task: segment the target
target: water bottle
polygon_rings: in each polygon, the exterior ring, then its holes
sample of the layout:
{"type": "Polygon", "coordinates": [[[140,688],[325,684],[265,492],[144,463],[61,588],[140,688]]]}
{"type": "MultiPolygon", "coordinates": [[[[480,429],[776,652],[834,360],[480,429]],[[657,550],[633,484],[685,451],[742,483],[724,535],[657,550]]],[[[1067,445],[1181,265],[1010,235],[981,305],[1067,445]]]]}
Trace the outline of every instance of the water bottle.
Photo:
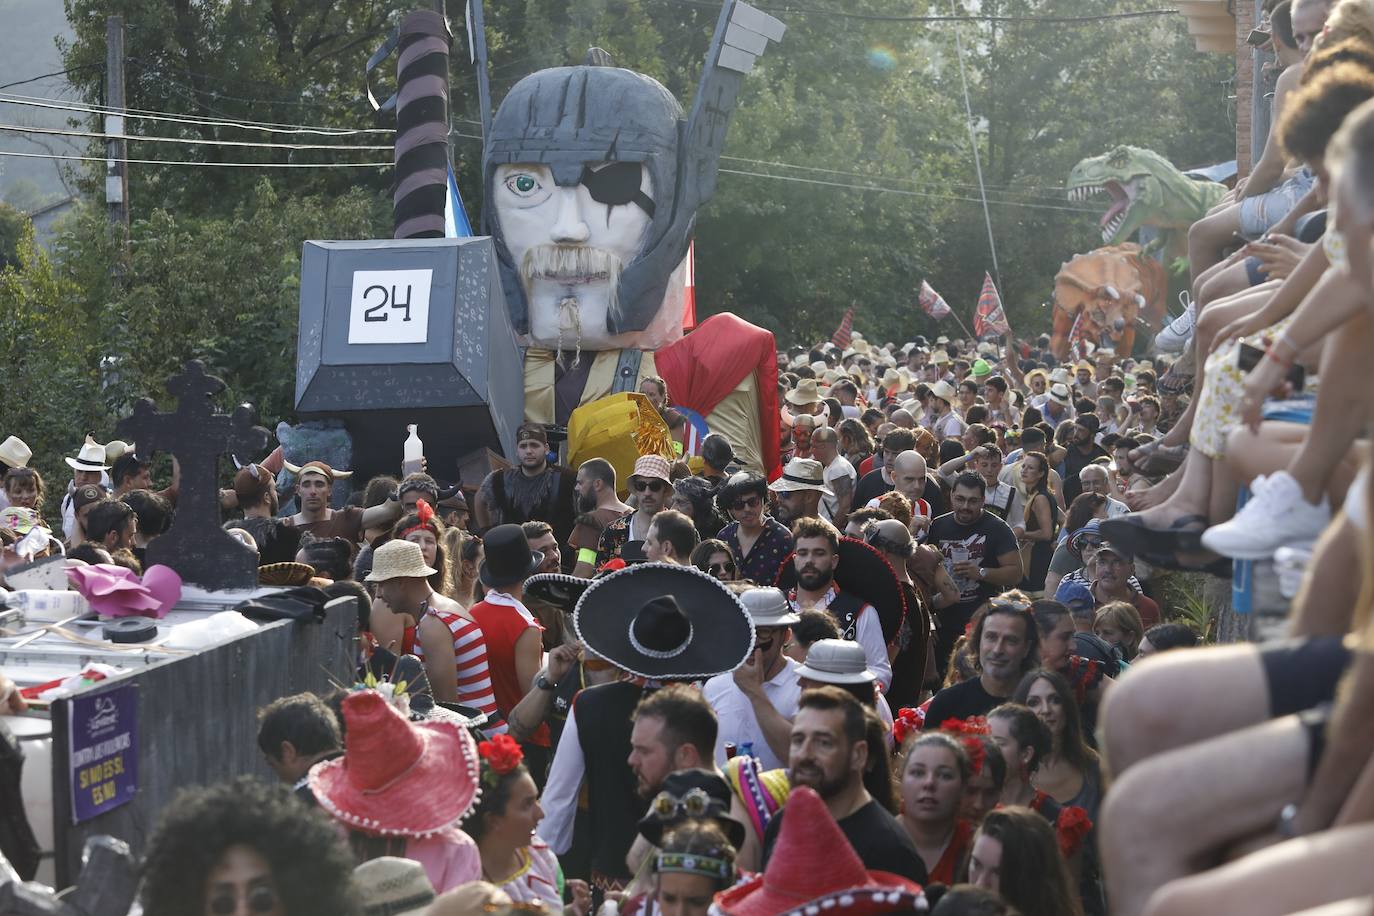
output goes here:
{"type": "Polygon", "coordinates": [[[424,460],[423,444],[417,433],[418,425],[411,424],[406,426],[409,434],[404,444],[404,452],[402,469],[403,475],[422,472],[424,460]]]}
{"type": "Polygon", "coordinates": [[[75,616],[89,613],[91,609],[86,600],[77,591],[56,591],[36,589],[22,589],[8,593],[5,597],[9,607],[22,610],[26,622],[35,623],[52,623],[75,616]]]}

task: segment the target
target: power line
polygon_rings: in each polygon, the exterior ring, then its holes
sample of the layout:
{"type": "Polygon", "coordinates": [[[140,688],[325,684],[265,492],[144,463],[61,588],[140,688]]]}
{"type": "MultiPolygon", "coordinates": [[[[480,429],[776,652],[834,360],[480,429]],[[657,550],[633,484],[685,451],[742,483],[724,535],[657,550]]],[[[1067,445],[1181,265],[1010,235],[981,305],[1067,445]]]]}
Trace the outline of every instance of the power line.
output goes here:
{"type": "Polygon", "coordinates": [[[129,109],[119,111],[103,106],[84,103],[73,103],[42,97],[9,94],[0,96],[0,103],[96,115],[121,114],[127,117],[197,126],[209,126],[253,130],[268,133],[299,134],[310,134],[326,136],[347,136],[361,134],[392,134],[395,130],[384,128],[330,128],[274,122],[184,116],[171,113],[142,109],[129,109]]]}
{"type": "MultiPolygon", "coordinates": [[[[294,169],[329,168],[387,168],[395,166],[393,161],[348,163],[289,163],[267,162],[210,162],[195,160],[138,159],[126,158],[112,161],[134,164],[202,167],[255,168],[290,168],[294,169]]],[[[108,161],[105,157],[99,157],[8,151],[0,150],[0,156],[67,161],[97,162],[104,163],[108,161]]]]}
{"type": "Polygon", "coordinates": [[[95,67],[100,65],[88,64],[36,76],[1,85],[0,90],[30,83],[54,77],[63,76],[95,67]]]}
{"type": "MultiPolygon", "coordinates": [[[[1077,16],[993,16],[989,15],[957,16],[905,16],[853,13],[840,10],[813,8],[784,5],[770,5],[756,4],[759,9],[777,13],[795,13],[821,15],[838,18],[882,22],[927,22],[931,23],[952,22],[1040,23],[1063,24],[1084,23],[1142,18],[1178,14],[1178,9],[1166,8],[1118,13],[1077,16]]],[[[719,4],[706,0],[665,0],[679,4],[712,8],[718,8],[719,4]]]]}
{"type": "Polygon", "coordinates": [[[211,140],[126,134],[110,134],[102,132],[81,131],[53,128],[29,127],[18,125],[0,124],[0,131],[4,131],[78,137],[106,140],[144,141],[182,144],[298,150],[351,150],[382,151],[394,149],[391,145],[293,144],[226,140],[211,140]]]}
{"type": "MultiPolygon", "coordinates": [[[[764,160],[722,155],[721,160],[837,175],[869,180],[897,181],[918,185],[918,181],[914,179],[880,173],[863,173],[826,168],[772,160],[764,160]]],[[[1035,197],[1058,200],[1063,200],[1065,189],[1061,187],[1000,185],[988,184],[986,188],[1001,192],[1012,193],[1022,193],[1035,197]],[[1048,191],[1056,193],[1035,193],[1048,191]]],[[[947,186],[973,189],[979,186],[953,182],[946,182],[947,186]]]]}

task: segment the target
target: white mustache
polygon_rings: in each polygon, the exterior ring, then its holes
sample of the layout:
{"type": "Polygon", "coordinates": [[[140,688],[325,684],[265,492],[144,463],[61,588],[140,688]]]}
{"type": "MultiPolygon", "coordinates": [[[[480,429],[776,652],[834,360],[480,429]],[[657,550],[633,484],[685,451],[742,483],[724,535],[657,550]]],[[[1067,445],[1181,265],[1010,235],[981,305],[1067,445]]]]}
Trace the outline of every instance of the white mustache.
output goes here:
{"type": "Polygon", "coordinates": [[[610,285],[613,305],[615,292],[624,265],[620,258],[609,250],[587,246],[546,244],[533,247],[526,251],[520,264],[520,275],[527,289],[534,280],[543,279],[584,282],[604,280],[610,285]]]}

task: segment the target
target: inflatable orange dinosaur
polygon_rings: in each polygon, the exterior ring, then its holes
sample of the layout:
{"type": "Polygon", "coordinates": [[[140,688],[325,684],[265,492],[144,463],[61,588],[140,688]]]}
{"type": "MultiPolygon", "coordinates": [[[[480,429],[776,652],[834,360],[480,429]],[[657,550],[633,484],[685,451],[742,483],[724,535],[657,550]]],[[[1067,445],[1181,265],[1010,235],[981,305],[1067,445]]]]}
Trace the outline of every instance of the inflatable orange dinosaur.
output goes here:
{"type": "Polygon", "coordinates": [[[1066,358],[1073,343],[1085,341],[1096,347],[1113,347],[1118,356],[1131,355],[1138,325],[1154,332],[1165,317],[1168,283],[1165,268],[1156,260],[1143,254],[1140,246],[1130,243],[1101,248],[1074,258],[1062,266],[1055,279],[1055,304],[1051,349],[1058,360],[1066,358]]]}

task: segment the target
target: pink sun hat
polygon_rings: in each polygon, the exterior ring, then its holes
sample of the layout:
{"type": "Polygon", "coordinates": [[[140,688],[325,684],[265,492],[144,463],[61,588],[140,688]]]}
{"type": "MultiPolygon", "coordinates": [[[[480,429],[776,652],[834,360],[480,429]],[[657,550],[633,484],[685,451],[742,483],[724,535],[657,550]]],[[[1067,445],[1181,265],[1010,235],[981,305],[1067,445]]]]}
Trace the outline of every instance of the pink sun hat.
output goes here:
{"type": "Polygon", "coordinates": [[[109,564],[93,564],[72,567],[67,570],[68,580],[97,613],[104,617],[142,616],[159,619],[165,616],[181,597],[182,579],[173,569],[163,565],[151,565],[141,577],[125,567],[109,564]]]}

